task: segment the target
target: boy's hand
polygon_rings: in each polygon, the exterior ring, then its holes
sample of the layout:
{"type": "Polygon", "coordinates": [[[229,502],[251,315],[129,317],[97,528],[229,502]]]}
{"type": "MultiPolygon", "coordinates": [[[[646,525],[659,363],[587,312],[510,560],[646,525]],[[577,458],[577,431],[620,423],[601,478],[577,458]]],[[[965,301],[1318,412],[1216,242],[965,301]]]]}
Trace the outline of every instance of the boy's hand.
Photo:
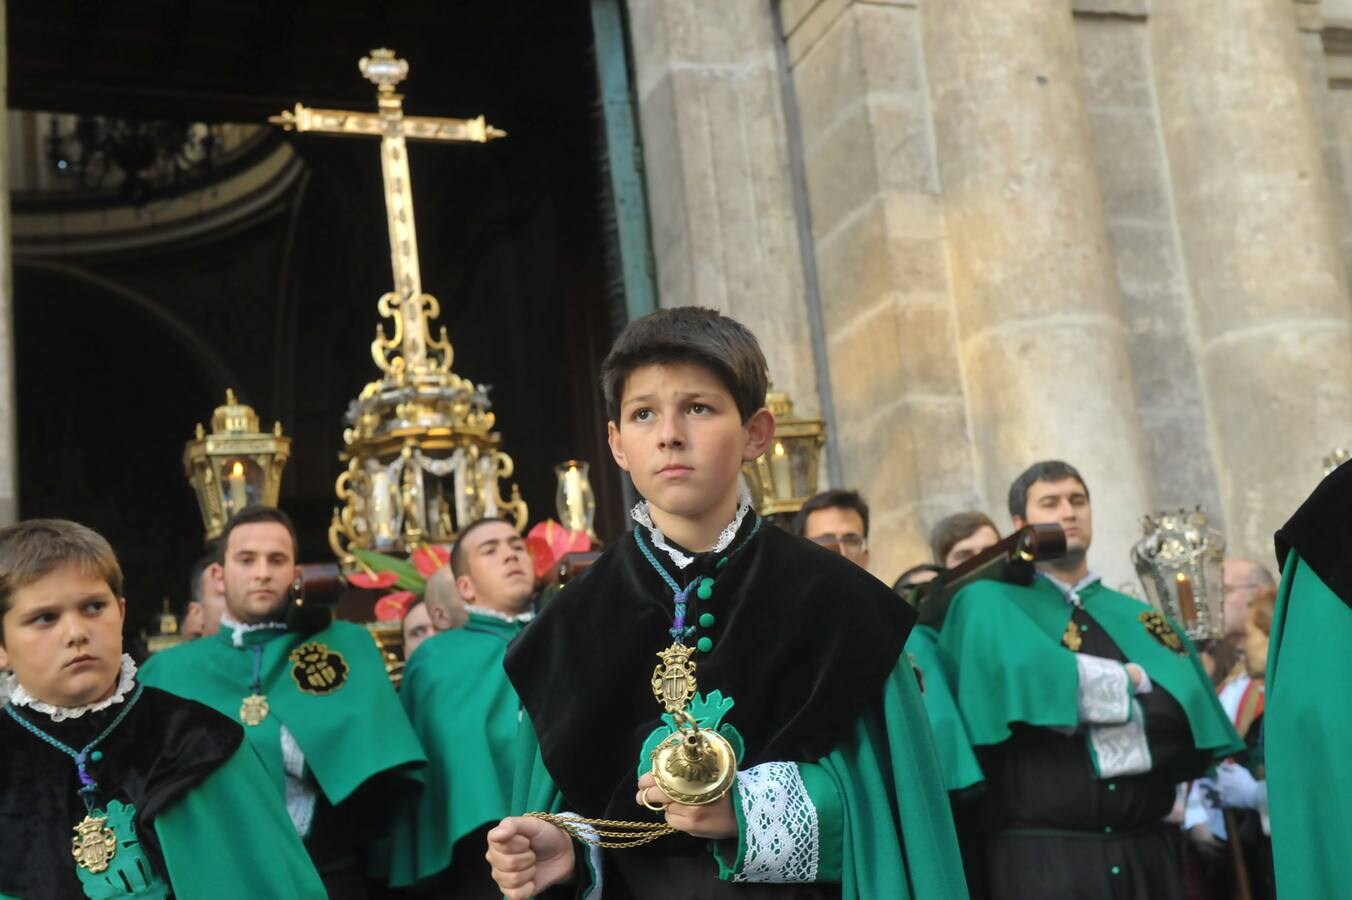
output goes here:
{"type": "Polygon", "coordinates": [[[652,773],[646,773],[639,779],[635,802],[642,806],[645,796],[649,804],[666,804],[665,816],[667,823],[679,831],[704,839],[726,839],[736,837],[739,832],[730,794],[726,794],[716,802],[706,805],[694,806],[673,802],[657,785],[652,773]]]}
{"type": "Polygon", "coordinates": [[[488,833],[488,850],[485,856],[492,868],[492,875],[507,900],[526,900],[554,885],[572,879],[575,866],[572,840],[568,834],[553,824],[531,817],[507,817],[488,833]]]}

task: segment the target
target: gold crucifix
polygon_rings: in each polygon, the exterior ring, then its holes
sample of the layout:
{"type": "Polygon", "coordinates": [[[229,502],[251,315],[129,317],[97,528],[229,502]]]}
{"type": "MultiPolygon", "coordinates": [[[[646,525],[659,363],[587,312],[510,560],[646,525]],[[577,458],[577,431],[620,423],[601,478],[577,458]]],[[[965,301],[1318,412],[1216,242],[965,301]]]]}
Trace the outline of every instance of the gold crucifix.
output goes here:
{"type": "Polygon", "coordinates": [[[269,118],[269,123],[281,125],[285,130],[343,136],[380,136],[381,155],[391,259],[395,290],[380,298],[380,313],[395,320],[395,335],[387,338],[379,324],[372,350],[376,363],[386,373],[425,368],[428,345],[443,352],[438,369],[449,370],[451,349],[443,327],[439,339],[429,337],[427,319],[439,317],[439,305],[434,297],[422,293],[406,139],[458,143],[483,143],[506,136],[506,132],[487,124],[483,115],[473,119],[403,115],[402,96],[393,89],[408,76],[409,62],[396,57],[393,49],[376,49],[358,62],[362,75],[377,86],[377,114],[340,110],[308,108],[298,102],[294,109],[269,118]],[[391,358],[389,352],[398,349],[402,355],[391,358]]]}

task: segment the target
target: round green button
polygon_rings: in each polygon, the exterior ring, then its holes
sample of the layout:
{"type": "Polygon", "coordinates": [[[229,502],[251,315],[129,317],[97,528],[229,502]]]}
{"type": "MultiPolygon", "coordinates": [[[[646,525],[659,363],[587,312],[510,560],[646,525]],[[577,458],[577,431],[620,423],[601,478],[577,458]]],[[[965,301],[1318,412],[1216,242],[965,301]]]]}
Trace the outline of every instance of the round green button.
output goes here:
{"type": "Polygon", "coordinates": [[[1118,788],[1115,783],[1108,783],[1107,788],[1110,792],[1114,791],[1118,788]]]}
{"type": "Polygon", "coordinates": [[[1121,870],[1119,866],[1113,866],[1111,869],[1111,874],[1116,875],[1120,874],[1121,870]]]}
{"type": "Polygon", "coordinates": [[[725,567],[729,561],[729,557],[724,557],[718,560],[716,565],[716,569],[721,569],[725,567]]]}
{"type": "Polygon", "coordinates": [[[713,641],[708,636],[702,637],[697,641],[697,649],[701,652],[707,653],[711,651],[713,647],[713,641]]]}
{"type": "Polygon", "coordinates": [[[1104,833],[1107,834],[1111,834],[1113,830],[1111,826],[1106,826],[1104,829],[1104,833]]]}
{"type": "Polygon", "coordinates": [[[1089,626],[1081,624],[1080,627],[1081,632],[1087,632],[1089,626]]]}
{"type": "Polygon", "coordinates": [[[701,600],[708,600],[712,596],[714,583],[713,578],[705,577],[701,582],[697,589],[697,597],[701,600]]]}
{"type": "Polygon", "coordinates": [[[699,623],[701,627],[708,628],[713,626],[716,620],[714,615],[710,613],[703,613],[699,618],[699,623]]]}
{"type": "Polygon", "coordinates": [[[103,758],[103,752],[96,750],[90,754],[90,759],[95,762],[100,762],[103,758]]]}

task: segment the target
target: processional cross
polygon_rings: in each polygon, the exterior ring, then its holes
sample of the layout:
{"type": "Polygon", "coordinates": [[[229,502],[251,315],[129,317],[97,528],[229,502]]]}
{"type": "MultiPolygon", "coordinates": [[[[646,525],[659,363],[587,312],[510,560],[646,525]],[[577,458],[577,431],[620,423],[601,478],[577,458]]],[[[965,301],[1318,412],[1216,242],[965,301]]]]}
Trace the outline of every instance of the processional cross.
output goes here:
{"type": "Polygon", "coordinates": [[[385,372],[417,371],[427,367],[427,346],[443,351],[437,369],[448,371],[452,352],[443,326],[439,339],[431,339],[426,322],[439,316],[439,305],[434,297],[422,293],[410,175],[406,152],[406,140],[458,143],[483,143],[506,136],[506,132],[487,124],[483,115],[473,119],[403,115],[403,95],[395,92],[395,87],[408,76],[409,64],[389,49],[376,49],[358,62],[362,75],[377,86],[378,113],[311,108],[297,103],[294,109],[269,118],[269,122],[299,133],[312,132],[341,136],[376,136],[381,138],[381,158],[391,260],[395,290],[380,298],[380,313],[395,320],[396,333],[388,338],[379,324],[372,350],[377,365],[385,372]],[[391,359],[390,351],[398,349],[402,352],[391,359]]]}

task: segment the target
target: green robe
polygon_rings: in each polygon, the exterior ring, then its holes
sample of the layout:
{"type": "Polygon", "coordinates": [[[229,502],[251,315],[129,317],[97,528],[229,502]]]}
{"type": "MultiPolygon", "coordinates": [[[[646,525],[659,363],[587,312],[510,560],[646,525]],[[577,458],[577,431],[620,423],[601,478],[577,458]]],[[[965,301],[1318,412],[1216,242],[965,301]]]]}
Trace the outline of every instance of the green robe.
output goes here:
{"type": "Polygon", "coordinates": [[[945,786],[951,792],[965,790],[981,783],[984,779],[954,695],[950,664],[939,647],[939,633],[932,628],[918,625],[912,631],[905,646],[906,653],[911,657],[923,680],[923,700],[935,746],[943,770],[945,786]]]}
{"type": "Polygon", "coordinates": [[[200,639],[153,655],[140,670],[143,683],[201,702],[239,722],[242,698],[250,694],[256,646],[261,646],[261,693],[267,697],[270,713],[258,726],[245,726],[245,735],[262,760],[279,800],[286,795],[280,728],[285,724],[304,754],[306,767],[328,801],[337,806],[375,776],[392,772],[415,779],[414,773],[426,760],[389,681],[381,656],[366,628],[340,620],[309,636],[276,629],[243,633],[241,647],[234,647],[231,628],[225,627],[214,637],[200,639]],[[334,666],[339,678],[332,684],[313,686],[291,654],[300,647],[318,645],[341,658],[342,666],[334,666]]]}
{"type": "Polygon", "coordinates": [[[1266,674],[1265,719],[1265,759],[1274,864],[1278,889],[1282,898],[1328,898],[1346,896],[1348,876],[1340,861],[1352,843],[1352,769],[1347,762],[1352,743],[1352,715],[1348,714],[1348,697],[1352,695],[1352,667],[1348,660],[1348,648],[1352,648],[1352,610],[1293,549],[1286,556],[1271,632],[1266,674]]]}
{"type": "Polygon", "coordinates": [[[425,787],[416,808],[397,820],[392,835],[391,885],[404,886],[435,876],[450,866],[454,844],[480,827],[498,821],[510,812],[513,751],[518,729],[519,702],[501,664],[508,644],[524,625],[505,621],[471,610],[465,626],[429,638],[413,654],[406,667],[400,693],[402,703],[430,762],[424,773],[425,787]]]}
{"type": "MultiPolygon", "coordinates": [[[[959,592],[949,610],[938,646],[957,663],[957,700],[975,747],[997,745],[1011,737],[1010,725],[1019,723],[1041,727],[1073,729],[1079,726],[1079,679],[1075,653],[1061,644],[1072,610],[1057,587],[1040,577],[1029,587],[979,580],[959,592]]],[[[1241,751],[1244,746],[1217,700],[1193,645],[1176,625],[1169,623],[1181,650],[1174,650],[1151,634],[1141,617],[1151,612],[1150,606],[1095,582],[1077,591],[1084,611],[1102,627],[1130,662],[1135,662],[1179,703],[1188,719],[1195,747],[1219,758],[1241,751]]]]}
{"type": "MultiPolygon", "coordinates": [[[[905,656],[884,683],[876,705],[860,718],[843,744],[818,761],[797,763],[820,822],[819,882],[840,882],[845,900],[953,900],[967,896],[939,761],[928,738],[929,728],[911,665],[905,656]]],[[[563,811],[564,801],[544,765],[529,717],[522,718],[511,810],[516,814],[532,811],[563,811]]],[[[740,869],[744,850],[740,839],[708,842],[724,879],[740,869]]],[[[734,809],[738,817],[739,835],[746,835],[746,824],[734,786],[734,809]]],[[[584,884],[594,883],[594,872],[579,873],[584,884]]],[[[646,769],[646,761],[636,759],[636,765],[646,769]]]]}

